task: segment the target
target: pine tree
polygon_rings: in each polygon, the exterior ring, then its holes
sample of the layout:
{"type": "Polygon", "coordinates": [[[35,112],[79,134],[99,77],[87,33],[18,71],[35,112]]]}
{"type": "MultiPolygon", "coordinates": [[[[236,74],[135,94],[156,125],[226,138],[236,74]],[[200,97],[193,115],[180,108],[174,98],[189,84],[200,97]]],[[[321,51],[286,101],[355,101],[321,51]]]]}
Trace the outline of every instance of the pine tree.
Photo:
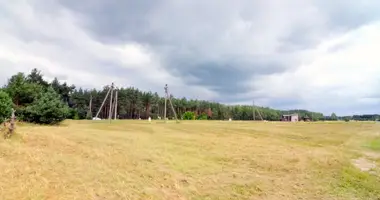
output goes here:
{"type": "Polygon", "coordinates": [[[55,92],[53,88],[49,87],[47,91],[48,92],[43,93],[40,98],[35,101],[32,105],[27,107],[26,110],[28,116],[27,119],[30,123],[31,122],[42,124],[56,124],[62,121],[67,117],[69,113],[69,109],[67,105],[61,101],[60,96],[55,92]]]}
{"type": "Polygon", "coordinates": [[[12,112],[12,100],[6,92],[0,90],[0,124],[4,122],[6,118],[9,118],[12,112]]]}

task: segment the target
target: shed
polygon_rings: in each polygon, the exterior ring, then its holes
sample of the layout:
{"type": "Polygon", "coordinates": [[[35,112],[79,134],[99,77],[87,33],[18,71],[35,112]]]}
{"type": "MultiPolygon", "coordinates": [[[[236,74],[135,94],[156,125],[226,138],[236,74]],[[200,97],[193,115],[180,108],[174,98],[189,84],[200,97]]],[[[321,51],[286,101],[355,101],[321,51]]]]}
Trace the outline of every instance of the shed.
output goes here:
{"type": "Polygon", "coordinates": [[[295,114],[282,115],[281,120],[282,121],[286,121],[295,122],[299,121],[299,115],[295,113],[295,114]]]}

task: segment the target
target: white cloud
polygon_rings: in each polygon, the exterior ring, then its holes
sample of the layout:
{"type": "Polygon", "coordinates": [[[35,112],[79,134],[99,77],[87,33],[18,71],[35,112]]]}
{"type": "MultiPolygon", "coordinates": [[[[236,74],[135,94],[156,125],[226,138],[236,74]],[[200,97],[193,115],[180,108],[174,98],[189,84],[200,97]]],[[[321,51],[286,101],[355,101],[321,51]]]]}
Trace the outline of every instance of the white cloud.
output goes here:
{"type": "MultiPolygon", "coordinates": [[[[307,50],[309,57],[309,62],[302,65],[298,65],[295,70],[280,74],[275,74],[267,76],[263,76],[258,80],[251,84],[262,89],[259,93],[264,94],[268,98],[288,99],[295,98],[302,102],[299,107],[313,109],[321,109],[325,112],[329,112],[337,110],[346,114],[352,112],[359,112],[358,105],[364,107],[379,104],[380,98],[374,99],[368,97],[373,96],[380,97],[380,92],[378,89],[380,85],[379,75],[380,73],[380,62],[378,55],[380,51],[380,21],[364,25],[354,30],[327,40],[323,41],[314,49],[307,50]]],[[[374,107],[372,112],[380,112],[380,109],[374,107]]]]}

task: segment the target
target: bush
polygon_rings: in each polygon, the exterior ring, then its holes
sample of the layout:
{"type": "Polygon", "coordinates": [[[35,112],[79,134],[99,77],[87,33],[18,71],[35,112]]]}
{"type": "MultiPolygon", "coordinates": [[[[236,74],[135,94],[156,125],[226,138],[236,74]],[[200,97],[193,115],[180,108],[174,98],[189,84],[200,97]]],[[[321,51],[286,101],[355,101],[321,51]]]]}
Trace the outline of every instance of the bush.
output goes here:
{"type": "Polygon", "coordinates": [[[76,120],[80,120],[80,118],[78,112],[76,112],[73,119],[76,120]]]}
{"type": "Polygon", "coordinates": [[[29,113],[27,112],[25,107],[16,107],[15,112],[16,115],[18,120],[23,121],[29,121],[27,120],[31,117],[29,117],[29,113]]]}
{"type": "Polygon", "coordinates": [[[59,95],[50,87],[47,92],[42,94],[40,98],[39,98],[24,110],[24,120],[35,123],[42,124],[56,124],[62,121],[67,117],[69,113],[69,109],[67,105],[62,102],[59,95]]]}
{"type": "Polygon", "coordinates": [[[208,118],[207,114],[203,113],[201,115],[197,116],[197,120],[207,120],[208,118]]]}
{"type": "Polygon", "coordinates": [[[68,114],[67,118],[69,119],[78,120],[80,119],[79,113],[78,113],[77,109],[73,108],[69,108],[68,114]]]}
{"type": "Polygon", "coordinates": [[[92,113],[88,111],[86,115],[86,119],[88,120],[92,120],[93,116],[92,118],[92,113]]]}
{"type": "Polygon", "coordinates": [[[195,120],[195,116],[194,112],[190,112],[188,111],[184,113],[182,117],[183,120],[195,120]]]}
{"type": "Polygon", "coordinates": [[[12,111],[12,104],[13,106],[12,100],[6,92],[2,91],[0,91],[0,124],[4,122],[6,120],[4,119],[10,118],[12,111]]]}

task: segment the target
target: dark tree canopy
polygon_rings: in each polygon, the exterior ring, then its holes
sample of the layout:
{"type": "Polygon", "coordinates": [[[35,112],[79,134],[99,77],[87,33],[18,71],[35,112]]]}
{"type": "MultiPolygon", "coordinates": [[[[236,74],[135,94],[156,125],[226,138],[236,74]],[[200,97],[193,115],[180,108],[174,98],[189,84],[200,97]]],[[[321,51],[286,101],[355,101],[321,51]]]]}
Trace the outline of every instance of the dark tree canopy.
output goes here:
{"type": "Polygon", "coordinates": [[[1,90],[0,91],[0,124],[4,122],[6,120],[4,119],[10,118],[12,110],[12,101],[8,94],[5,92],[1,90]]]}
{"type": "Polygon", "coordinates": [[[52,87],[49,87],[46,92],[42,94],[40,98],[35,101],[29,106],[25,110],[25,116],[24,120],[31,122],[42,124],[55,124],[60,122],[64,120],[68,116],[69,110],[68,106],[60,100],[60,96],[56,93],[52,87]]]}

